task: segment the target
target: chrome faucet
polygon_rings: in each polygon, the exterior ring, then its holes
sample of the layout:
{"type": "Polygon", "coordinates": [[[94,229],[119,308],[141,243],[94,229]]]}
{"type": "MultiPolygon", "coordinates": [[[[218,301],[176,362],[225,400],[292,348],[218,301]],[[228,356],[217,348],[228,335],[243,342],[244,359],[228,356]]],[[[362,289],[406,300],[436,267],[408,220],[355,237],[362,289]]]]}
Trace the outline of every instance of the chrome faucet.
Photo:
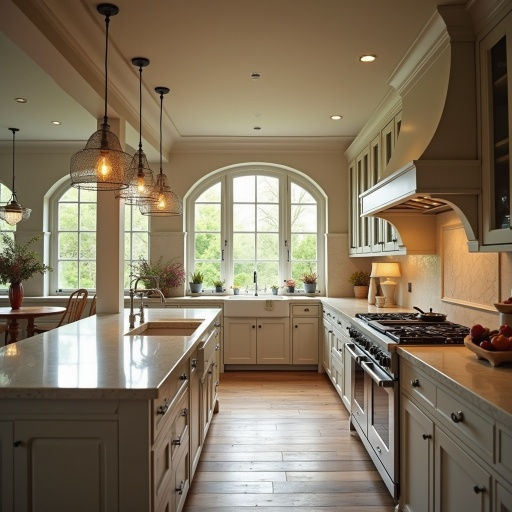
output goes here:
{"type": "Polygon", "coordinates": [[[257,271],[254,271],[253,282],[254,280],[255,288],[255,296],[258,296],[258,290],[257,275],[257,271]]]}
{"type": "Polygon", "coordinates": [[[134,328],[136,316],[139,316],[140,323],[144,323],[144,309],[143,296],[149,292],[151,292],[159,294],[161,298],[161,302],[165,304],[165,298],[163,294],[159,288],[158,289],[159,282],[158,278],[153,276],[139,276],[131,280],[129,293],[130,301],[129,328],[134,328]],[[138,284],[141,279],[153,279],[157,286],[157,288],[137,290],[138,284]],[[134,313],[134,298],[137,293],[140,295],[140,304],[139,313],[134,313]]]}

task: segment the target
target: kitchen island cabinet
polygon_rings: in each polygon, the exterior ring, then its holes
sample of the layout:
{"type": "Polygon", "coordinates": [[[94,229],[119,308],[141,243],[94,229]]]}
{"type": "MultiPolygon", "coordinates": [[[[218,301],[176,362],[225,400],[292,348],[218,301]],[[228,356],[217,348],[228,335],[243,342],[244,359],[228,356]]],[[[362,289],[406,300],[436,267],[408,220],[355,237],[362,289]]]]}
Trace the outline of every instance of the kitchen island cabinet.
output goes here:
{"type": "Polygon", "coordinates": [[[217,396],[219,337],[218,309],[148,310],[148,322],[194,320],[198,327],[188,335],[124,335],[129,331],[127,314],[94,316],[0,349],[0,478],[2,511],[133,511],[181,511],[213,413],[203,414],[202,403],[208,401],[208,411],[213,411],[217,396]],[[200,367],[212,372],[211,386],[192,374],[200,367]]]}

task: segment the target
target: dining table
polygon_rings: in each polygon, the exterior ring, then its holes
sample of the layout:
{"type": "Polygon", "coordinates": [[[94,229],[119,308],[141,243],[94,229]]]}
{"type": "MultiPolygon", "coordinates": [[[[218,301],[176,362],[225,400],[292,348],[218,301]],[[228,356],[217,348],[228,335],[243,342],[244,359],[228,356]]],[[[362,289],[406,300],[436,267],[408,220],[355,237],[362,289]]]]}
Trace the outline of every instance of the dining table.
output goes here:
{"type": "Polygon", "coordinates": [[[14,343],[18,341],[20,331],[19,320],[27,320],[27,337],[32,337],[34,334],[34,323],[36,318],[45,316],[62,314],[66,311],[66,307],[48,306],[29,306],[25,307],[21,307],[17,309],[13,309],[9,307],[0,307],[0,319],[4,317],[7,321],[7,330],[10,338],[6,340],[6,344],[14,343]]]}

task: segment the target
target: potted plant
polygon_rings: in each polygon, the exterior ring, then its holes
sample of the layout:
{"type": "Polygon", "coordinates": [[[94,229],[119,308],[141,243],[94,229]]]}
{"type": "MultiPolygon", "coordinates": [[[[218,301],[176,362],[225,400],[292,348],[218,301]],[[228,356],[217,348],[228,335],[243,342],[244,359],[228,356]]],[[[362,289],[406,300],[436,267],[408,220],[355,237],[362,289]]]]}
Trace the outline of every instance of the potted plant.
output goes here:
{"type": "Polygon", "coordinates": [[[275,285],[275,284],[271,286],[272,294],[274,295],[278,295],[278,291],[279,289],[278,285],[275,285]]]}
{"type": "Polygon", "coordinates": [[[316,272],[314,272],[310,264],[309,267],[309,271],[302,273],[301,280],[304,284],[304,288],[306,293],[315,293],[318,276],[316,272]]]}
{"type": "Polygon", "coordinates": [[[290,293],[294,293],[296,284],[296,281],[293,279],[287,279],[289,280],[285,280],[285,285],[287,288],[287,292],[290,293]]]}
{"type": "Polygon", "coordinates": [[[235,295],[239,295],[240,289],[240,285],[236,283],[234,283],[232,287],[234,296],[235,295]]]}
{"type": "Polygon", "coordinates": [[[222,293],[223,291],[223,287],[224,281],[223,281],[219,279],[218,280],[214,280],[213,285],[214,283],[216,293],[222,293]]]}
{"type": "Polygon", "coordinates": [[[349,278],[349,283],[350,281],[354,288],[354,296],[357,298],[363,298],[367,297],[368,293],[368,289],[370,281],[370,273],[365,271],[355,271],[349,278]]]}
{"type": "Polygon", "coordinates": [[[190,286],[191,293],[200,293],[202,290],[204,278],[204,274],[203,273],[199,271],[195,271],[195,272],[191,274],[191,280],[189,284],[190,286]]]}
{"type": "Polygon", "coordinates": [[[177,261],[163,263],[161,257],[157,262],[152,263],[142,257],[139,263],[133,265],[134,273],[140,276],[146,288],[150,288],[156,285],[162,292],[165,297],[172,297],[172,289],[182,286],[185,281],[185,271],[182,263],[177,261]]]}
{"type": "Polygon", "coordinates": [[[38,253],[30,249],[30,246],[38,240],[37,236],[32,238],[25,244],[19,244],[10,236],[6,234],[2,234],[2,241],[3,249],[0,255],[0,282],[5,283],[10,283],[9,290],[9,298],[12,309],[19,309],[22,303],[24,295],[22,282],[30,278],[37,273],[42,274],[53,269],[40,262],[38,253]]]}

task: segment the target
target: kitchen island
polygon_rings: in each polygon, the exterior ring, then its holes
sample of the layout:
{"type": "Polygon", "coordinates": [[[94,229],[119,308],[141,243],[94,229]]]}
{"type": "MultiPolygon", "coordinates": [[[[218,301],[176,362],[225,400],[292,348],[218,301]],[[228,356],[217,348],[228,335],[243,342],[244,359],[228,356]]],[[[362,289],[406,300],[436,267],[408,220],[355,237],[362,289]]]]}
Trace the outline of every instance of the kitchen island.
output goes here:
{"type": "Polygon", "coordinates": [[[122,314],[93,316],[0,349],[0,491],[2,511],[46,510],[59,511],[170,511],[182,508],[216,404],[220,348],[219,332],[220,309],[152,309],[147,312],[146,331],[140,329],[129,335],[128,310],[122,314]]]}

